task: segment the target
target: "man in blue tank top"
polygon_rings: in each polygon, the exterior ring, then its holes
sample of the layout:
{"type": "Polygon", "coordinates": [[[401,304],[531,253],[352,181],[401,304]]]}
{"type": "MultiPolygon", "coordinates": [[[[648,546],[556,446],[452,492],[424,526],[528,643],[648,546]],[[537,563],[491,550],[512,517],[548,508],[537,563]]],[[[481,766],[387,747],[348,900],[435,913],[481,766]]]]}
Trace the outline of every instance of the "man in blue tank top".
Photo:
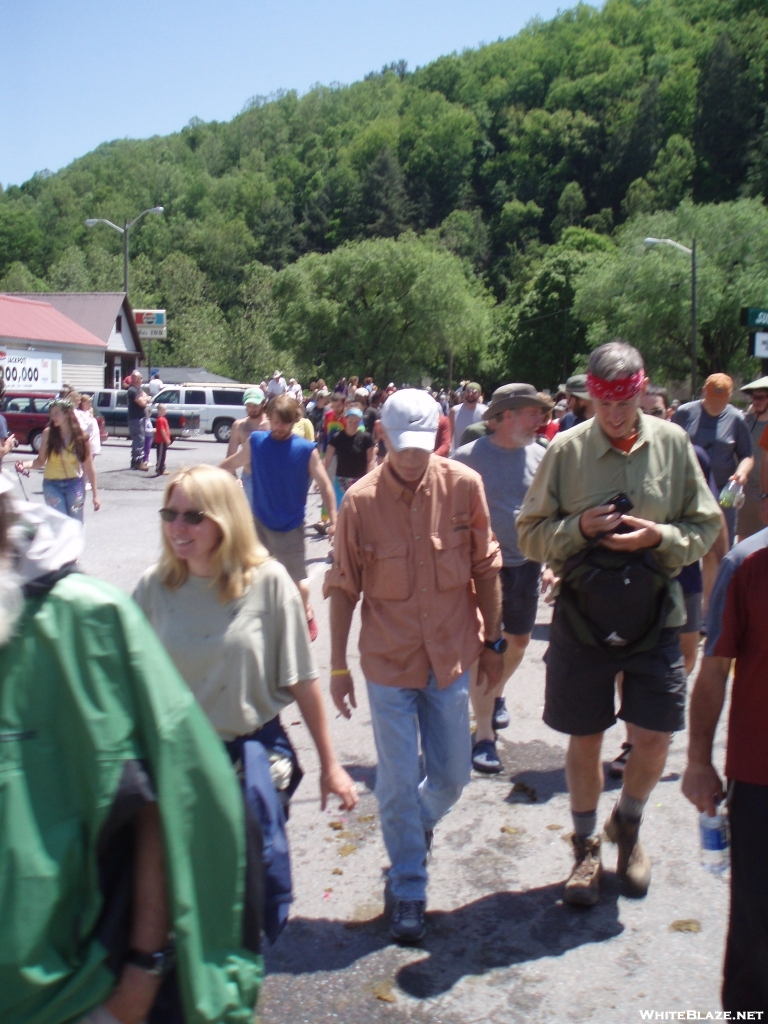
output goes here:
{"type": "Polygon", "coordinates": [[[252,508],[258,537],[270,553],[283,564],[300,590],[305,607],[311,640],[317,637],[317,628],[310,602],[305,556],[304,522],[310,478],[316,481],[330,518],[329,537],[333,536],[336,519],[336,503],[333,487],[320,459],[315,444],[292,433],[293,427],[301,415],[299,404],[290,396],[286,394],[273,399],[269,406],[270,432],[256,431],[251,433],[249,443],[221,463],[221,467],[234,474],[239,466],[252,473],[252,508]]]}

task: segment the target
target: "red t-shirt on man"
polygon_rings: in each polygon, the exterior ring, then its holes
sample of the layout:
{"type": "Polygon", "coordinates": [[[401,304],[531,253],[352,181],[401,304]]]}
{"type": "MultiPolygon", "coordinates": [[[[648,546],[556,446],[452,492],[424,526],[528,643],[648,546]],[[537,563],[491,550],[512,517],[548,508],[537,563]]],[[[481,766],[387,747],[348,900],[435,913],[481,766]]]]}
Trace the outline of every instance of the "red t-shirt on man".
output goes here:
{"type": "Polygon", "coordinates": [[[735,546],[722,561],[708,609],[706,655],[736,659],[729,722],[725,773],[728,779],[768,786],[768,633],[765,610],[768,605],[768,529],[764,529],[735,546]]]}

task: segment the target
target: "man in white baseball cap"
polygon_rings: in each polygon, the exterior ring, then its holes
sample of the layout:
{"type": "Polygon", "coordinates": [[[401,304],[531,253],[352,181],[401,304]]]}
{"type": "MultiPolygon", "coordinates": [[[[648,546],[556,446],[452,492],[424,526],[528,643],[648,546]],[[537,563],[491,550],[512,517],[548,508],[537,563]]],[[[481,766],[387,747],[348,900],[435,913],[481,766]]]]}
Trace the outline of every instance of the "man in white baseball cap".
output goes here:
{"type": "Polygon", "coordinates": [[[382,409],[381,421],[388,452],[383,463],[348,489],[338,517],[332,564],[325,578],[325,596],[331,600],[331,694],[338,709],[348,719],[356,705],[354,682],[347,666],[347,642],[355,606],[362,593],[362,626],[359,645],[378,757],[376,788],[384,841],[392,863],[388,884],[396,903],[391,924],[391,935],[400,943],[419,942],[425,933],[427,862],[435,826],[458,799],[469,778],[471,749],[468,706],[469,668],[479,656],[482,673],[498,685],[503,667],[499,571],[503,560],[492,530],[481,477],[468,467],[433,455],[440,408],[428,393],[405,388],[390,395],[382,409]],[[419,763],[419,732],[425,771],[423,779],[419,763]]]}

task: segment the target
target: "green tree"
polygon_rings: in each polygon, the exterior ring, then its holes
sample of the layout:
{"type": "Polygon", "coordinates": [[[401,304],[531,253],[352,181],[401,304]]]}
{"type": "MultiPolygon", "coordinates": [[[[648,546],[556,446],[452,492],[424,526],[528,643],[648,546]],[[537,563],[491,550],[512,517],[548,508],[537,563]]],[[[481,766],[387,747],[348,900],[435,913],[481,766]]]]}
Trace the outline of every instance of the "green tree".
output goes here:
{"type": "Polygon", "coordinates": [[[768,211],[762,203],[753,199],[700,207],[686,200],[674,211],[638,216],[618,230],[616,254],[583,272],[576,281],[574,315],[587,330],[588,343],[594,346],[618,335],[626,338],[643,352],[648,370],[659,380],[684,381],[689,377],[691,328],[691,264],[684,254],[664,245],[645,251],[644,237],[672,238],[689,246],[693,237],[697,238],[698,267],[698,379],[716,371],[751,374],[757,367],[747,354],[748,332],[740,325],[740,307],[768,303],[768,211]]]}
{"type": "Polygon", "coordinates": [[[18,261],[11,264],[7,269],[5,274],[0,280],[0,293],[4,292],[11,293],[48,291],[48,287],[45,281],[37,277],[28,269],[24,263],[18,261]]]}
{"type": "Polygon", "coordinates": [[[0,202],[0,276],[15,262],[22,262],[31,265],[37,266],[38,249],[42,240],[42,235],[33,212],[23,206],[6,202],[0,202]]]}
{"type": "Polygon", "coordinates": [[[478,367],[484,356],[491,328],[489,301],[482,289],[468,277],[459,258],[406,234],[397,240],[381,239],[345,244],[328,255],[310,254],[279,273],[273,287],[278,321],[272,338],[277,348],[291,349],[304,364],[314,364],[323,375],[333,377],[349,373],[353,366],[359,375],[371,375],[378,380],[418,380],[423,373],[444,374],[451,353],[458,373],[464,367],[478,367]]]}
{"type": "Polygon", "coordinates": [[[494,369],[499,379],[529,382],[540,388],[554,389],[569,376],[579,355],[586,350],[585,327],[572,313],[576,282],[582,272],[609,258],[615,246],[603,236],[583,228],[571,227],[563,232],[560,242],[548,250],[520,301],[504,303],[499,307],[494,369]]]}

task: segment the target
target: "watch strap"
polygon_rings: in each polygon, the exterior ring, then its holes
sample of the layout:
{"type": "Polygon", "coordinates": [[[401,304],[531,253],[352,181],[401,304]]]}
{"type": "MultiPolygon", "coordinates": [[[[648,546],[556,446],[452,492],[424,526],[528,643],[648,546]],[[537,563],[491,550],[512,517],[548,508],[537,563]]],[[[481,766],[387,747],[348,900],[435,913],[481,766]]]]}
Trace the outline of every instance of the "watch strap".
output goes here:
{"type": "Polygon", "coordinates": [[[175,949],[172,945],[162,950],[150,953],[131,948],[125,956],[125,962],[160,977],[166,976],[175,966],[175,949]]]}

